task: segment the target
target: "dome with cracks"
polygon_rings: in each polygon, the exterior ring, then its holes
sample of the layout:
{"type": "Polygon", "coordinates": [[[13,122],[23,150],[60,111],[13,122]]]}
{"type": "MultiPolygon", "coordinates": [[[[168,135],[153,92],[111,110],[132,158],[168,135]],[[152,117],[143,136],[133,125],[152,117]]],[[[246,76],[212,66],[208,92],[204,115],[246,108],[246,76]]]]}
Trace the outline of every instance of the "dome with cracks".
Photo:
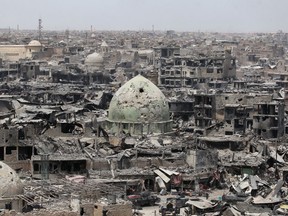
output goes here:
{"type": "Polygon", "coordinates": [[[138,75],[130,80],[121,87],[115,94],[110,103],[109,111],[108,116],[108,120],[112,122],[131,123],[153,123],[170,121],[169,107],[168,102],[163,94],[160,89],[149,80],[140,75],[138,75]]]}
{"type": "Polygon", "coordinates": [[[2,162],[0,162],[0,197],[12,197],[16,195],[23,194],[23,186],[21,181],[16,172],[10,167],[6,164],[2,162]]]}

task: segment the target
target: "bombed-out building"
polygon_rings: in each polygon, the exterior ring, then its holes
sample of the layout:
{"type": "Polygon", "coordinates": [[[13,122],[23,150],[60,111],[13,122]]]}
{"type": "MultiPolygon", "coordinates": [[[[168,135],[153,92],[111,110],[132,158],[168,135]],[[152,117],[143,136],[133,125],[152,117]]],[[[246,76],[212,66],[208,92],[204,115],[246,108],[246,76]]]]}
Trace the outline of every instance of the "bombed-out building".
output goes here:
{"type": "Polygon", "coordinates": [[[273,102],[269,103],[259,103],[254,105],[256,114],[254,114],[253,119],[253,127],[256,134],[263,138],[273,138],[278,139],[283,136],[285,131],[284,116],[284,106],[283,102],[273,102]]]}
{"type": "Polygon", "coordinates": [[[179,88],[180,87],[196,87],[197,84],[202,83],[207,83],[212,81],[221,80],[225,80],[232,79],[236,77],[236,65],[235,58],[231,56],[231,51],[226,50],[224,56],[202,57],[184,56],[180,56],[179,49],[173,48],[157,48],[161,50],[160,55],[156,55],[155,58],[154,63],[158,72],[158,82],[160,86],[179,88]]]}

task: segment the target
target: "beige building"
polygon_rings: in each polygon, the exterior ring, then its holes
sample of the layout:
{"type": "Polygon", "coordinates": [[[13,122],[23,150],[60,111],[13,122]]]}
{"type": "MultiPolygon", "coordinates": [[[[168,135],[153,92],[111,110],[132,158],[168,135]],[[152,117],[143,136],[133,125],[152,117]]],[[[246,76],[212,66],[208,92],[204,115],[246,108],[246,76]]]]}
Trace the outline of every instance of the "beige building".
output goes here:
{"type": "Polygon", "coordinates": [[[42,46],[40,42],[36,40],[32,40],[28,45],[0,45],[0,58],[5,61],[18,61],[21,59],[31,59],[35,53],[41,52],[42,50],[42,46]]]}

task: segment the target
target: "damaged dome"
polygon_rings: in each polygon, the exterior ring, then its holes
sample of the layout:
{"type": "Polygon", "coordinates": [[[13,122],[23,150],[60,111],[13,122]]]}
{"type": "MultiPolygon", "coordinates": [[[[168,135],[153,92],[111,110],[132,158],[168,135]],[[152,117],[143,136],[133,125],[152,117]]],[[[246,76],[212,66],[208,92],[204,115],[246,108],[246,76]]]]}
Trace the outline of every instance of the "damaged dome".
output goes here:
{"type": "Polygon", "coordinates": [[[86,57],[85,61],[85,65],[92,66],[101,66],[103,64],[104,60],[101,54],[100,54],[96,52],[95,52],[91,54],[86,57]]]}
{"type": "Polygon", "coordinates": [[[23,186],[20,179],[15,171],[6,164],[2,162],[0,162],[0,197],[12,197],[16,195],[24,193],[23,192],[23,186]]]}
{"type": "Polygon", "coordinates": [[[130,123],[147,123],[165,122],[170,120],[169,108],[168,103],[164,95],[159,88],[155,85],[149,80],[140,75],[139,75],[130,80],[119,89],[115,94],[110,103],[108,119],[113,122],[130,123]]]}

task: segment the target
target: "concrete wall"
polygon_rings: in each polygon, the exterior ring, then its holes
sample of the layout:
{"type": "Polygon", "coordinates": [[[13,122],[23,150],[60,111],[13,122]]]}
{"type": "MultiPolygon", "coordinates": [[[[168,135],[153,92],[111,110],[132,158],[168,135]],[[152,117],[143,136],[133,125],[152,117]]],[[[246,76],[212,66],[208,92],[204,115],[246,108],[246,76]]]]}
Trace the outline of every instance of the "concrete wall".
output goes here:
{"type": "Polygon", "coordinates": [[[28,171],[32,170],[31,167],[31,160],[27,159],[28,160],[19,160],[18,155],[18,146],[13,146],[17,149],[13,150],[11,150],[11,154],[7,154],[7,149],[6,151],[7,146],[5,147],[4,148],[4,162],[8,165],[13,169],[15,170],[22,169],[24,171],[28,171]]]}
{"type": "Polygon", "coordinates": [[[106,159],[96,159],[98,160],[93,160],[93,162],[92,169],[95,170],[110,170],[110,165],[106,159]]]}
{"type": "Polygon", "coordinates": [[[253,116],[253,126],[254,132],[258,135],[262,136],[264,138],[278,138],[283,136],[284,134],[284,104],[282,103],[276,104],[272,104],[266,103],[268,104],[262,104],[258,105],[258,108],[255,108],[257,112],[258,113],[253,116]]]}
{"type": "Polygon", "coordinates": [[[145,123],[120,123],[107,121],[107,127],[106,129],[111,131],[115,133],[121,132],[122,131],[126,131],[124,132],[138,135],[154,133],[163,133],[170,132],[172,129],[172,121],[168,120],[170,121],[157,122],[145,123]]]}
{"type": "Polygon", "coordinates": [[[23,204],[22,200],[21,200],[17,198],[13,199],[15,198],[0,198],[0,209],[5,209],[5,205],[7,204],[11,204],[12,209],[18,212],[22,212],[23,205],[22,202],[23,204]]]}
{"type": "Polygon", "coordinates": [[[149,158],[141,157],[143,158],[136,158],[131,160],[130,163],[131,163],[131,167],[145,168],[153,166],[160,167],[158,166],[172,167],[176,167],[183,166],[187,165],[185,161],[186,160],[181,159],[169,160],[162,159],[157,157],[153,157],[149,158]]]}
{"type": "Polygon", "coordinates": [[[14,146],[18,144],[18,130],[17,128],[14,128],[10,129],[1,129],[0,132],[0,146],[13,145],[14,145],[14,146]]]}
{"type": "Polygon", "coordinates": [[[92,203],[84,203],[86,204],[81,204],[81,208],[83,208],[84,214],[84,215],[89,216],[93,216],[94,214],[94,204],[92,203]]]}
{"type": "Polygon", "coordinates": [[[22,59],[26,58],[27,52],[26,46],[24,45],[0,45],[0,58],[7,61],[19,61],[17,60],[22,59]]]}
{"type": "MultiPolygon", "coordinates": [[[[128,169],[132,167],[141,168],[145,168],[153,166],[160,167],[158,166],[172,167],[176,167],[183,166],[187,165],[185,160],[183,159],[166,160],[158,157],[141,157],[137,158],[133,158],[128,160],[127,159],[128,163],[122,164],[123,169],[128,169]]],[[[93,166],[92,164],[93,170],[110,170],[110,165],[106,159],[101,159],[97,160],[93,160],[93,166]]],[[[112,163],[115,165],[115,169],[121,169],[120,164],[115,161],[112,163]]]]}
{"type": "Polygon", "coordinates": [[[186,161],[189,166],[194,168],[197,169],[207,168],[216,167],[218,162],[218,155],[216,151],[202,150],[189,150],[187,154],[186,161]]]}
{"type": "Polygon", "coordinates": [[[272,98],[272,96],[270,93],[269,95],[267,94],[263,95],[259,94],[260,95],[237,94],[227,93],[229,94],[217,94],[216,97],[216,110],[223,109],[224,109],[225,105],[228,104],[236,104],[247,105],[252,107],[255,104],[262,102],[271,102],[272,98]]]}
{"type": "Polygon", "coordinates": [[[7,61],[19,61],[19,59],[32,58],[34,52],[35,53],[40,52],[42,49],[41,45],[40,47],[36,46],[37,47],[32,46],[20,45],[0,45],[0,58],[7,61]]]}

